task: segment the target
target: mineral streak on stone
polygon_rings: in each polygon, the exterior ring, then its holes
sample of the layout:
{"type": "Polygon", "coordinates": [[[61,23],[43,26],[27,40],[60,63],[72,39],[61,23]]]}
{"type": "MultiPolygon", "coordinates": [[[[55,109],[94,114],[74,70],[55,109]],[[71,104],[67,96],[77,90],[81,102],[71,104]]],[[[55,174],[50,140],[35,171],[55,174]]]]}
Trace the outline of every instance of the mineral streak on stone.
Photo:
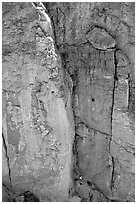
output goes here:
{"type": "Polygon", "coordinates": [[[112,202],[116,201],[129,202],[135,200],[135,118],[135,61],[134,49],[135,39],[135,16],[134,3],[130,2],[54,2],[12,3],[3,3],[3,59],[2,77],[3,81],[2,105],[3,141],[3,201],[63,201],[112,202]]]}
{"type": "Polygon", "coordinates": [[[44,32],[46,32],[44,33],[53,37],[53,32],[51,24],[51,21],[47,13],[46,14],[46,9],[44,5],[42,4],[44,3],[38,2],[34,2],[32,3],[35,8],[37,9],[39,17],[39,24],[44,32]]]}

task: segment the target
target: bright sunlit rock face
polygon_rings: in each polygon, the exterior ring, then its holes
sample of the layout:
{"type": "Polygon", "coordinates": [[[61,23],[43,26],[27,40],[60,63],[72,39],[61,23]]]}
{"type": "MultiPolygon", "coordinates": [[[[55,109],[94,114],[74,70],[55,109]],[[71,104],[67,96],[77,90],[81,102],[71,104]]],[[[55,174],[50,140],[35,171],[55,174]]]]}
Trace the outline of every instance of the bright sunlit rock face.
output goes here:
{"type": "MultiPolygon", "coordinates": [[[[8,173],[5,155],[5,151],[3,151],[3,181],[9,181],[9,189],[12,185],[12,190],[18,193],[28,190],[32,191],[41,201],[64,201],[68,199],[69,188],[72,182],[70,174],[72,163],[72,147],[74,136],[74,128],[71,105],[71,100],[70,91],[67,84],[64,83],[64,75],[60,57],[55,51],[54,42],[52,35],[53,32],[50,20],[44,10],[44,6],[41,4],[34,8],[31,3],[9,3],[10,6],[13,6],[13,10],[7,14],[3,15],[4,26],[3,31],[3,53],[11,46],[13,50],[9,49],[10,53],[3,54],[3,107],[3,138],[7,148],[7,156],[9,160],[10,173],[8,173]]],[[[8,4],[4,3],[5,9],[8,7],[8,4]]]]}

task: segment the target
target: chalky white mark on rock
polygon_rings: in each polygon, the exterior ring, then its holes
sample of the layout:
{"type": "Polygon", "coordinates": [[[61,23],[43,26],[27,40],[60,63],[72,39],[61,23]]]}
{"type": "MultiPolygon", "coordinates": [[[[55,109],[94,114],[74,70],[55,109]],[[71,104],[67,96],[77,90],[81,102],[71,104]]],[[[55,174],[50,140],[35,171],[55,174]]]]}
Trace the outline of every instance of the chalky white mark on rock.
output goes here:
{"type": "MultiPolygon", "coordinates": [[[[33,6],[39,11],[39,13],[43,14],[48,23],[51,24],[50,18],[49,17],[45,11],[46,11],[46,9],[44,5],[42,4],[44,3],[38,2],[33,3],[32,1],[33,6]]],[[[41,16],[40,15],[40,17],[41,17],[41,16]]]]}
{"type": "Polygon", "coordinates": [[[52,28],[51,21],[46,11],[46,9],[44,5],[42,4],[44,3],[38,2],[33,2],[32,5],[34,6],[38,13],[39,17],[38,23],[40,27],[41,27],[44,32],[44,33],[47,37],[48,35],[54,37],[53,29],[52,28]]]}

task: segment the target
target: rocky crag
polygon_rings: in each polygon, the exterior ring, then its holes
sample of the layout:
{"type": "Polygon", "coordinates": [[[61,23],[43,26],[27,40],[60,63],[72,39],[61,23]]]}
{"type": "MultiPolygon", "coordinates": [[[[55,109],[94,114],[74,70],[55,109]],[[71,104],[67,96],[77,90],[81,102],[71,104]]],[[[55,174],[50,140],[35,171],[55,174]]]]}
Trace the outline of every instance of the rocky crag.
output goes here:
{"type": "Polygon", "coordinates": [[[3,143],[2,150],[2,161],[3,201],[70,201],[102,202],[115,201],[134,201],[135,197],[135,166],[135,143],[134,120],[135,98],[134,55],[135,29],[135,3],[115,3],[103,2],[95,3],[81,2],[27,3],[8,3],[2,4],[2,24],[3,28],[2,45],[2,91],[2,139],[3,143]]]}

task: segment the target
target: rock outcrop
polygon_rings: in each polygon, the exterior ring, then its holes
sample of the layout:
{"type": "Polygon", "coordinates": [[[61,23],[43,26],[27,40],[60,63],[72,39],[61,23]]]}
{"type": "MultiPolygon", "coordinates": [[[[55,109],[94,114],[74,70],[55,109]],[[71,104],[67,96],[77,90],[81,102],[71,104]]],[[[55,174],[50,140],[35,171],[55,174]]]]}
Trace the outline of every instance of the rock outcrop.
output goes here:
{"type": "Polygon", "coordinates": [[[3,3],[3,77],[3,93],[2,97],[3,103],[3,136],[3,200],[22,201],[30,200],[37,201],[88,201],[92,202],[125,201],[134,201],[135,197],[135,139],[134,122],[135,100],[135,87],[134,66],[135,62],[134,39],[135,18],[134,3],[109,3],[101,2],[95,3],[79,2],[26,3],[3,3]]]}
{"type": "Polygon", "coordinates": [[[134,201],[134,156],[135,152],[134,139],[134,86],[135,88],[134,74],[134,3],[78,3],[47,3],[46,6],[53,20],[56,37],[56,41],[65,67],[68,71],[73,81],[73,107],[75,122],[75,150],[76,164],[75,168],[79,170],[74,175],[74,180],[79,180],[81,188],[75,186],[77,194],[85,200],[90,201],[124,201],[134,201]],[[85,198],[82,197],[88,183],[90,190],[90,196],[85,193],[85,198]],[[63,35],[59,35],[62,30],[63,35]]]}
{"type": "Polygon", "coordinates": [[[17,194],[27,191],[31,192],[38,197],[40,201],[62,201],[68,199],[69,188],[72,182],[71,176],[72,156],[72,148],[74,137],[74,124],[72,115],[71,96],[71,80],[66,76],[62,66],[60,56],[55,47],[53,37],[53,31],[50,23],[46,17],[46,15],[41,17],[45,12],[42,4],[34,6],[30,3],[3,3],[3,142],[5,149],[3,146],[3,183],[6,183],[7,187],[17,194]]]}

